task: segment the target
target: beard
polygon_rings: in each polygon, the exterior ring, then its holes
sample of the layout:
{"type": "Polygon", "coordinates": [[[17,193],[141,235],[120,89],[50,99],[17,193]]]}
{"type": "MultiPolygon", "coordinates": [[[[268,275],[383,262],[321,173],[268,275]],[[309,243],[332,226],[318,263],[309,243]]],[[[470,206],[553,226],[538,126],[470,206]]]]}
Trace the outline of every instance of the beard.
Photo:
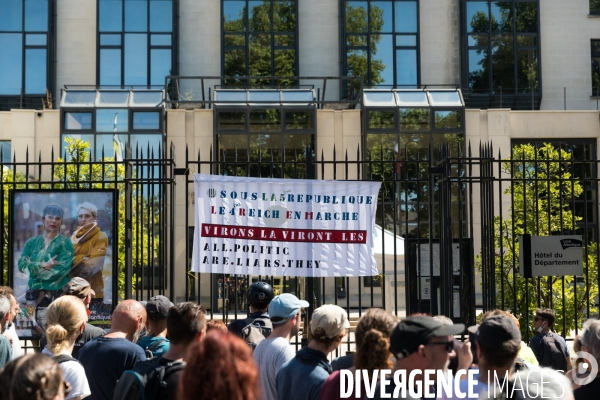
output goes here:
{"type": "Polygon", "coordinates": [[[143,331],[144,333],[144,327],[145,326],[141,325],[140,326],[134,334],[132,340],[133,343],[137,343],[142,334],[143,331]]]}
{"type": "Polygon", "coordinates": [[[296,325],[292,327],[290,335],[292,336],[290,337],[292,337],[296,336],[299,332],[299,326],[296,325]]]}

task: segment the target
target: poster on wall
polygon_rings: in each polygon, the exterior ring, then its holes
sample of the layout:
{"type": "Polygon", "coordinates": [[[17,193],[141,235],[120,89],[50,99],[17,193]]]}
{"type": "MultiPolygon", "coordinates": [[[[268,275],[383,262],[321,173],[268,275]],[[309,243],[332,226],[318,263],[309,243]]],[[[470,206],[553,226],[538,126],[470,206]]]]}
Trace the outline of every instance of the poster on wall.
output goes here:
{"type": "Polygon", "coordinates": [[[81,277],[89,282],[93,293],[89,308],[89,323],[105,328],[109,326],[116,286],[116,255],[115,240],[117,216],[116,192],[110,189],[76,190],[15,190],[11,190],[10,252],[11,266],[9,280],[21,309],[14,321],[18,337],[35,339],[43,335],[47,326],[47,307],[55,299],[63,294],[62,288],[72,277],[81,277]]]}
{"type": "Polygon", "coordinates": [[[373,228],[380,182],[352,181],[328,181],[234,177],[195,174],[195,224],[192,266],[192,271],[207,273],[242,274],[269,276],[336,277],[349,276],[372,276],[378,274],[373,248],[373,228]]]}

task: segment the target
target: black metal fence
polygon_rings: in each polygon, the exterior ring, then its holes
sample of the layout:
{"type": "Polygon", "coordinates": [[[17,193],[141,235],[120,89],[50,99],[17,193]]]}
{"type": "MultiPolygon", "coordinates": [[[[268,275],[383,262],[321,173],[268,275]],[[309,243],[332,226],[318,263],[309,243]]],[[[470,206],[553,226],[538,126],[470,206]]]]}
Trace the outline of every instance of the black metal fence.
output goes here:
{"type": "Polygon", "coordinates": [[[84,145],[75,143],[75,149],[62,155],[52,154],[48,161],[26,157],[3,164],[0,186],[4,208],[0,215],[2,252],[0,258],[3,268],[2,282],[6,285],[9,266],[8,200],[11,189],[118,188],[118,228],[112,239],[118,252],[118,290],[120,297],[146,299],[155,294],[175,294],[176,271],[184,271],[183,265],[175,267],[174,244],[184,239],[187,253],[191,257],[193,230],[193,173],[255,175],[263,177],[382,181],[376,218],[376,256],[380,274],[374,277],[309,279],[290,277],[232,276],[191,273],[189,258],[186,268],[185,299],[201,302],[212,316],[230,320],[247,314],[245,290],[253,280],[266,279],[280,292],[291,292],[310,301],[311,310],[325,303],[339,304],[357,318],[369,307],[383,307],[401,317],[418,312],[447,315],[457,322],[474,323],[478,311],[500,308],[514,312],[520,319],[524,336],[531,336],[531,320],[536,307],[553,308],[557,314],[556,331],[569,336],[585,319],[598,314],[598,259],[600,255],[598,215],[598,163],[593,150],[583,156],[564,146],[520,144],[506,158],[489,145],[482,145],[476,150],[459,146],[421,149],[407,147],[399,151],[380,149],[346,151],[340,158],[334,148],[333,154],[314,154],[311,149],[295,149],[278,155],[267,149],[251,152],[244,148],[239,157],[228,156],[224,162],[211,150],[205,158],[186,150],[184,168],[174,168],[175,150],[129,149],[125,161],[119,162],[111,157],[91,158],[84,145]],[[524,234],[536,236],[559,235],[582,235],[584,275],[525,278],[518,273],[519,248],[518,237],[524,234]],[[175,223],[175,175],[186,175],[185,196],[185,232],[176,230],[175,223]]]}
{"type": "MultiPolygon", "coordinates": [[[[499,152],[495,154],[491,145],[481,145],[475,152],[469,147],[452,145],[440,148],[416,149],[406,148],[397,153],[383,149],[347,151],[341,159],[335,155],[315,154],[306,150],[296,152],[295,157],[281,158],[266,150],[251,158],[245,148],[237,157],[228,157],[226,162],[218,160],[212,151],[206,159],[186,153],[187,173],[227,173],[248,176],[254,171],[264,177],[383,181],[375,223],[381,228],[380,275],[372,278],[331,278],[307,279],[248,276],[205,276],[189,273],[187,292],[190,298],[202,299],[213,315],[219,315],[226,320],[246,314],[245,289],[253,280],[265,279],[280,290],[294,293],[311,301],[311,309],[325,303],[337,304],[359,315],[368,307],[383,307],[401,316],[421,312],[446,315],[458,321],[474,325],[478,312],[498,308],[509,310],[520,318],[524,336],[530,336],[533,313],[537,307],[553,308],[557,314],[556,330],[567,336],[578,329],[584,320],[598,314],[598,177],[598,162],[594,156],[582,159],[563,147],[524,145],[516,146],[506,158],[499,152]],[[540,235],[582,235],[584,246],[584,276],[545,277],[525,278],[518,273],[518,237],[523,234],[540,235]],[[384,239],[388,233],[393,241],[384,239]]],[[[189,229],[186,241],[190,255],[193,229],[189,229]]],[[[187,195],[192,193],[193,178],[189,176],[187,195]]],[[[193,218],[189,207],[186,220],[191,227],[193,218]]]]}
{"type": "Polygon", "coordinates": [[[174,233],[172,224],[166,222],[173,219],[173,163],[174,147],[168,150],[147,148],[126,149],[126,158],[119,162],[113,157],[114,151],[107,149],[98,160],[89,151],[89,144],[75,139],[62,154],[50,152],[48,161],[42,160],[42,154],[32,158],[28,150],[22,160],[13,155],[11,162],[1,162],[4,158],[0,154],[0,166],[2,173],[0,186],[3,202],[3,211],[0,216],[0,241],[2,248],[0,259],[3,273],[1,283],[6,285],[12,268],[8,261],[13,257],[9,254],[11,240],[15,240],[14,233],[9,231],[10,191],[16,189],[49,189],[59,191],[67,189],[118,189],[117,209],[112,215],[117,221],[117,230],[110,235],[111,246],[117,253],[116,284],[113,293],[113,300],[128,298],[146,299],[156,294],[165,294],[168,289],[174,293],[174,280],[168,278],[174,276],[173,254],[168,250],[173,247],[174,233]]]}

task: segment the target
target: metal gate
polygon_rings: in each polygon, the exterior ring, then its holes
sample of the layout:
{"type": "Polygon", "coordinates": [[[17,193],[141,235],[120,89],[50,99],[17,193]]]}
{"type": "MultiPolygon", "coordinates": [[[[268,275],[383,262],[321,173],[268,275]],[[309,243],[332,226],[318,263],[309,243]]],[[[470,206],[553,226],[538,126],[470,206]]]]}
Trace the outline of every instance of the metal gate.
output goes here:
{"type": "MultiPolygon", "coordinates": [[[[374,277],[306,279],[240,276],[203,276],[188,272],[188,297],[202,300],[213,315],[219,315],[226,320],[246,314],[245,289],[254,280],[265,279],[280,290],[294,293],[309,300],[312,309],[324,303],[338,304],[359,315],[368,307],[384,307],[400,317],[414,313],[443,314],[458,322],[474,325],[478,312],[499,308],[513,312],[520,319],[524,336],[531,336],[531,319],[536,307],[547,307],[557,310],[557,331],[567,335],[581,326],[582,321],[598,313],[598,195],[598,164],[593,151],[583,160],[562,145],[527,145],[514,147],[506,159],[490,145],[481,144],[477,150],[455,144],[448,144],[438,148],[431,147],[414,152],[407,148],[396,152],[383,149],[348,152],[340,159],[334,155],[315,154],[309,149],[289,159],[277,160],[268,153],[251,160],[245,152],[221,162],[213,151],[210,158],[204,160],[186,153],[186,174],[203,173],[267,177],[348,180],[380,180],[383,184],[379,195],[376,222],[380,274],[374,277]],[[518,236],[524,233],[535,235],[582,234],[584,243],[585,277],[541,277],[525,279],[518,274],[518,236]]],[[[188,176],[187,196],[193,193],[193,178],[188,176]]],[[[186,220],[191,227],[193,219],[191,208],[187,208],[186,220]]],[[[187,233],[188,254],[191,254],[191,228],[187,233]]]]}
{"type": "MultiPolygon", "coordinates": [[[[3,211],[0,216],[0,241],[3,250],[0,254],[2,269],[1,285],[9,284],[10,256],[9,252],[11,240],[16,240],[13,232],[9,231],[10,219],[9,209],[10,193],[12,189],[44,189],[58,191],[68,189],[117,189],[117,210],[113,210],[117,224],[116,231],[110,234],[109,241],[117,253],[117,275],[112,297],[113,304],[124,298],[146,299],[156,294],[174,293],[173,280],[168,278],[174,275],[173,253],[168,250],[174,246],[174,230],[167,222],[174,219],[173,206],[173,149],[127,148],[125,160],[119,161],[104,154],[94,155],[89,152],[89,144],[80,140],[73,140],[63,154],[50,153],[49,161],[43,161],[41,153],[37,158],[31,157],[28,150],[23,159],[14,158],[9,162],[1,162],[4,158],[0,153],[0,164],[2,175],[0,186],[3,202],[3,211]]],[[[107,150],[107,155],[115,152],[107,150]]]]}
{"type": "Polygon", "coordinates": [[[6,285],[9,267],[8,201],[10,189],[117,188],[119,208],[118,228],[113,238],[118,252],[118,293],[120,298],[148,299],[151,295],[176,293],[174,275],[186,270],[185,299],[202,302],[212,316],[231,320],[247,313],[245,290],[252,280],[266,279],[280,292],[291,292],[310,301],[311,310],[325,303],[339,304],[357,318],[368,307],[382,307],[401,317],[414,313],[444,314],[459,322],[474,324],[478,312],[498,307],[513,312],[520,318],[523,334],[531,335],[531,319],[536,307],[553,308],[557,313],[557,331],[569,335],[580,327],[583,320],[598,314],[598,236],[598,165],[595,148],[541,144],[516,146],[505,159],[489,145],[482,145],[476,150],[450,144],[440,148],[390,150],[346,151],[341,159],[332,154],[314,154],[310,148],[279,160],[267,152],[258,152],[255,158],[233,156],[221,161],[214,153],[205,160],[186,151],[185,168],[174,168],[174,146],[154,152],[150,149],[129,149],[125,161],[119,162],[102,155],[95,161],[81,142],[74,150],[59,157],[52,153],[49,161],[29,157],[3,164],[0,186],[5,208],[0,216],[2,252],[0,258],[3,268],[2,283],[6,285]],[[379,195],[375,234],[377,260],[380,274],[372,277],[303,279],[291,277],[225,276],[191,273],[189,258],[186,266],[175,266],[174,248],[185,238],[185,253],[191,256],[193,232],[193,173],[226,174],[263,177],[382,181],[382,189],[379,195]],[[584,242],[584,276],[522,278],[518,272],[518,236],[523,235],[581,234],[584,242]],[[185,231],[177,231],[172,221],[176,220],[174,190],[175,175],[185,175],[185,231]]]}

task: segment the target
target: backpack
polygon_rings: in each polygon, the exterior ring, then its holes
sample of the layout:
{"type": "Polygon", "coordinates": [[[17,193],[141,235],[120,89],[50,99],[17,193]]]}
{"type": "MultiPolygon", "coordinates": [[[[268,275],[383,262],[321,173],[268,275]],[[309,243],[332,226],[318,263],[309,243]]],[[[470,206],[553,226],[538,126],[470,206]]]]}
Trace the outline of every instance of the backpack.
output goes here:
{"type": "Polygon", "coordinates": [[[146,346],[144,350],[145,352],[146,360],[151,360],[155,358],[153,353],[159,345],[167,340],[166,338],[162,338],[162,339],[157,341],[151,345],[150,346],[146,346]]]}
{"type": "Polygon", "coordinates": [[[251,318],[247,318],[243,321],[246,325],[241,331],[240,336],[250,347],[252,352],[260,342],[268,337],[271,333],[273,329],[271,321],[267,318],[262,318],[260,317],[255,319],[251,318]]]}
{"type": "Polygon", "coordinates": [[[160,388],[167,388],[166,379],[172,374],[183,369],[185,365],[182,361],[172,361],[162,366],[157,360],[149,360],[137,364],[133,369],[125,371],[117,382],[113,395],[113,400],[123,400],[128,399],[151,400],[158,399],[160,388]]]}
{"type": "Polygon", "coordinates": [[[53,359],[59,364],[69,361],[74,361],[79,363],[79,361],[73,357],[69,355],[61,354],[62,355],[54,356],[53,359]]]}
{"type": "Polygon", "coordinates": [[[517,372],[522,373],[527,371],[530,369],[526,362],[521,358],[519,357],[518,356],[513,366],[513,373],[517,372]]]}
{"type": "Polygon", "coordinates": [[[544,334],[542,338],[541,353],[539,361],[539,366],[548,367],[565,372],[567,369],[566,354],[563,352],[559,336],[553,332],[548,332],[552,335],[544,334]]]}

